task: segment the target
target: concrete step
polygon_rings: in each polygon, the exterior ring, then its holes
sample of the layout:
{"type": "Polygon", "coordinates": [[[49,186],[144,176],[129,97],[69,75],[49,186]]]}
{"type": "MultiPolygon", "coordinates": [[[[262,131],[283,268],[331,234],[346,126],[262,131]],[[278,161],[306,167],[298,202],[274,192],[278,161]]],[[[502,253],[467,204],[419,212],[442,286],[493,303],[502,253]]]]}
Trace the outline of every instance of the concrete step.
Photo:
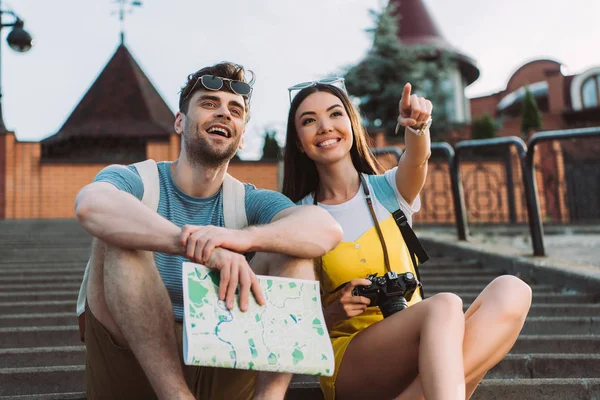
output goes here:
{"type": "MultiPolygon", "coordinates": [[[[425,291],[431,295],[435,293],[446,292],[456,293],[467,292],[480,292],[484,290],[487,285],[479,284],[466,284],[462,285],[456,284],[436,284],[434,285],[424,286],[425,291]]],[[[539,284],[541,285],[531,285],[533,293],[556,293],[561,291],[555,287],[551,285],[539,284]]]]}
{"type": "MultiPolygon", "coordinates": [[[[562,304],[585,303],[593,303],[597,302],[597,295],[585,294],[581,294],[541,293],[536,293],[534,292],[532,297],[533,304],[562,304]]],[[[463,293],[459,294],[464,303],[472,303],[481,292],[470,292],[468,293],[463,293]]],[[[426,298],[430,296],[425,287],[425,292],[426,298]]]]}
{"type": "Polygon", "coordinates": [[[0,254],[2,257],[3,263],[9,263],[18,260],[22,262],[50,261],[54,262],[69,261],[83,261],[89,258],[90,251],[86,248],[62,248],[58,249],[54,247],[46,249],[42,251],[33,251],[22,249],[5,249],[0,254]]]}
{"type": "Polygon", "coordinates": [[[78,270],[84,271],[87,262],[75,261],[70,260],[65,262],[55,262],[33,261],[23,262],[11,261],[11,263],[0,261],[0,276],[9,275],[17,275],[25,270],[32,270],[32,273],[38,272],[41,273],[47,273],[52,274],[61,272],[65,269],[70,270],[64,272],[72,272],[78,270]]]}
{"type": "Polygon", "coordinates": [[[419,266],[420,271],[425,271],[431,269],[451,269],[474,268],[479,268],[483,269],[483,264],[479,260],[475,259],[465,259],[463,260],[455,258],[449,257],[432,257],[428,262],[419,266]]]}
{"type": "Polygon", "coordinates": [[[62,326],[50,326],[10,327],[0,328],[0,348],[18,348],[41,347],[52,347],[80,345],[78,325],[64,325],[62,326]]]}
{"type": "Polygon", "coordinates": [[[0,369],[0,382],[7,382],[4,384],[0,385],[0,396],[8,396],[44,393],[81,392],[84,390],[84,371],[85,367],[82,365],[75,365],[73,366],[33,367],[21,368],[4,368],[0,369]]]}
{"type": "Polygon", "coordinates": [[[74,312],[76,309],[76,298],[74,299],[66,300],[44,301],[19,301],[15,302],[9,301],[6,302],[0,301],[0,315],[20,313],[38,313],[47,312],[51,313],[66,312],[74,312]]]}
{"type": "Polygon", "coordinates": [[[28,301],[42,300],[46,301],[61,300],[76,300],[78,296],[78,290],[70,290],[66,291],[62,290],[58,290],[54,291],[50,290],[51,291],[27,292],[0,292],[0,303],[5,301],[9,302],[28,301]]]}
{"type": "Polygon", "coordinates": [[[600,399],[600,379],[590,379],[581,378],[577,379],[495,379],[483,380],[473,395],[472,400],[518,400],[522,399],[565,400],[596,400],[600,399]]]}
{"type": "Polygon", "coordinates": [[[486,378],[495,379],[567,378],[600,378],[600,354],[509,354],[498,364],[487,373],[486,378]]]}
{"type": "Polygon", "coordinates": [[[85,392],[74,392],[70,393],[60,393],[44,394],[28,395],[18,396],[20,395],[12,396],[0,396],[0,400],[84,400],[87,398],[85,392]]]}
{"type": "Polygon", "coordinates": [[[77,322],[77,318],[75,310],[73,308],[70,312],[48,313],[32,313],[10,314],[0,314],[0,327],[38,326],[56,326],[69,325],[77,322]]]}
{"type": "Polygon", "coordinates": [[[66,282],[62,282],[36,283],[0,283],[0,292],[4,291],[7,292],[38,292],[43,290],[45,291],[68,290],[79,290],[83,276],[80,276],[79,281],[74,280],[66,282]]]}
{"type": "MultiPolygon", "coordinates": [[[[578,379],[484,379],[478,387],[473,396],[472,400],[546,400],[600,400],[600,379],[590,379],[580,378],[578,379]]],[[[285,400],[319,400],[323,399],[318,383],[314,381],[293,380],[285,400]]]]}
{"type": "Polygon", "coordinates": [[[527,334],[521,334],[511,350],[510,354],[543,353],[590,354],[600,354],[600,336],[596,335],[578,335],[568,334],[564,335],[558,334],[533,335],[527,334]]]}
{"type": "Polygon", "coordinates": [[[60,270],[51,271],[35,270],[37,271],[4,272],[0,269],[0,284],[15,283],[41,283],[64,282],[82,280],[85,267],[72,268],[70,269],[64,268],[60,270]]]}
{"type": "MultiPolygon", "coordinates": [[[[549,316],[547,317],[569,316],[575,317],[578,316],[600,316],[600,304],[532,304],[528,316],[532,317],[549,316]]],[[[466,310],[470,303],[464,306],[466,310]]]]}
{"type": "Polygon", "coordinates": [[[51,366],[74,365],[81,365],[85,364],[85,346],[80,346],[41,347],[25,348],[20,348],[0,349],[0,368],[15,368],[32,367],[51,366]]]}
{"type": "Polygon", "coordinates": [[[465,276],[437,275],[432,277],[421,277],[421,281],[425,289],[426,288],[432,285],[446,284],[459,285],[486,285],[493,281],[498,275],[482,276],[474,276],[476,277],[465,276]]]}
{"type": "Polygon", "coordinates": [[[472,268],[468,267],[462,268],[426,268],[424,267],[419,269],[420,274],[423,279],[442,275],[443,276],[451,276],[474,277],[495,277],[503,274],[506,272],[499,270],[487,270],[480,268],[472,268]]]}
{"type": "Polygon", "coordinates": [[[600,335],[600,317],[532,317],[527,318],[521,334],[532,335],[562,335],[566,334],[579,335],[600,335]]]}

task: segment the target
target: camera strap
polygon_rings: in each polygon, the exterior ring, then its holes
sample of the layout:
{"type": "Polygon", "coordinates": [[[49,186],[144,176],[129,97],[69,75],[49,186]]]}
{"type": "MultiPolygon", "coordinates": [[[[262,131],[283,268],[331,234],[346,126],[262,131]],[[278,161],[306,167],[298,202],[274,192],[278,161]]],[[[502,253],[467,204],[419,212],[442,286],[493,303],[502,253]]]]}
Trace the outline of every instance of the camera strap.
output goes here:
{"type": "MultiPolygon", "coordinates": [[[[416,252],[421,262],[426,262],[429,258],[409,224],[405,215],[400,208],[392,213],[396,223],[407,246],[418,280],[421,280],[415,255],[416,252]]],[[[392,272],[391,265],[385,240],[374,209],[372,204],[372,200],[368,186],[362,173],[358,173],[369,210],[371,215],[379,238],[382,246],[385,265],[388,272],[392,272]]],[[[337,292],[347,285],[348,282],[342,284],[327,294],[332,294],[337,292]]],[[[314,194],[313,205],[317,205],[318,187],[314,194]]],[[[422,284],[419,289],[422,299],[425,299],[422,284]]],[[[322,285],[322,265],[320,268],[320,281],[322,285]]]]}
{"type": "Polygon", "coordinates": [[[373,207],[369,189],[363,175],[359,172],[359,176],[368,207],[375,225],[376,230],[382,246],[384,256],[384,260],[386,268],[388,272],[392,272],[389,259],[388,253],[383,234],[377,219],[376,214],[373,207]]]}

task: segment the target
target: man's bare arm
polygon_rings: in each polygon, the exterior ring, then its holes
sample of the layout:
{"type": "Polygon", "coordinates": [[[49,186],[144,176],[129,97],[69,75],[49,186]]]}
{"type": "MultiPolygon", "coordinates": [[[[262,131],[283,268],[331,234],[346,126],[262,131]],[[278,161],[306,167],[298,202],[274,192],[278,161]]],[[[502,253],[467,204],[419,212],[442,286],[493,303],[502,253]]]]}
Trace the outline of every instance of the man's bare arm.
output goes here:
{"type": "Polygon", "coordinates": [[[304,205],[289,208],[281,211],[274,216],[270,224],[247,228],[252,236],[252,251],[275,252],[303,258],[313,258],[322,256],[334,248],[343,238],[342,228],[326,210],[312,205],[304,205]]]}
{"type": "Polygon", "coordinates": [[[110,244],[126,249],[146,250],[171,254],[184,254],[184,247],[181,243],[181,229],[146,206],[134,196],[118,189],[110,183],[102,182],[95,182],[84,187],[76,197],[75,206],[75,212],[78,222],[92,235],[110,244]]]}

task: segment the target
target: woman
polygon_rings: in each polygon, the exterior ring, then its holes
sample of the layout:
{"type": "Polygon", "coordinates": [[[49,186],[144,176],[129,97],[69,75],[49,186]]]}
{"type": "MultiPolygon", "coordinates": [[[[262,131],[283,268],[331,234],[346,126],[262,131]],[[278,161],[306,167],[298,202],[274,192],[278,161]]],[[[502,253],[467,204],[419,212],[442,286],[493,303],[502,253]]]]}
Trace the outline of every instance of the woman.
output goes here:
{"type": "Polygon", "coordinates": [[[432,109],[431,101],[412,94],[410,83],[405,86],[399,106],[398,127],[405,126],[405,150],[396,167],[376,177],[378,166],[368,147],[365,131],[345,90],[334,85],[343,79],[334,79],[325,84],[321,81],[296,85],[300,90],[292,101],[288,119],[284,172],[283,193],[299,204],[317,204],[330,212],[344,228],[344,239],[336,248],[319,260],[316,270],[322,286],[324,312],[336,358],[335,376],[321,378],[321,386],[326,399],[383,398],[436,400],[469,398],[487,371],[500,361],[512,347],[522,327],[531,303],[530,287],[514,276],[500,276],[488,285],[463,315],[462,300],[452,293],[442,293],[423,300],[416,291],[406,309],[384,318],[377,307],[368,307],[370,300],[352,293],[356,287],[369,284],[367,274],[385,275],[388,263],[396,273],[415,272],[403,238],[394,220],[374,191],[374,179],[393,188],[394,197],[410,223],[412,214],[420,208],[419,194],[425,181],[430,150],[429,126],[432,109]]]}

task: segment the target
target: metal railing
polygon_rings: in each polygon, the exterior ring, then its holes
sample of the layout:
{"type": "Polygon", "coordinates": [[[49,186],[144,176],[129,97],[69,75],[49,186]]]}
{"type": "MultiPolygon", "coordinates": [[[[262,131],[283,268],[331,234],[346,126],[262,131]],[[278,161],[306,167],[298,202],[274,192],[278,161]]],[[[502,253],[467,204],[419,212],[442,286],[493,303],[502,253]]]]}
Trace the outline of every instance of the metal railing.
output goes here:
{"type": "MultiPolygon", "coordinates": [[[[508,152],[510,146],[515,146],[523,172],[527,167],[527,147],[525,143],[521,138],[514,136],[507,137],[478,140],[467,140],[458,143],[455,148],[455,156],[451,171],[452,180],[456,182],[458,196],[458,206],[455,206],[457,216],[456,220],[458,240],[466,241],[468,236],[468,225],[464,195],[460,173],[460,161],[461,157],[467,150],[478,149],[484,149],[505,148],[508,152]]],[[[523,183],[526,199],[527,212],[530,231],[534,245],[534,255],[544,256],[543,239],[543,235],[539,207],[539,202],[535,186],[535,182],[530,174],[523,174],[523,183]]]]}
{"type": "MultiPolygon", "coordinates": [[[[460,170],[460,163],[466,152],[475,149],[490,149],[505,148],[506,154],[505,163],[507,167],[506,177],[508,197],[514,198],[514,185],[512,167],[510,159],[510,147],[512,146],[516,149],[522,173],[522,181],[527,213],[529,229],[532,241],[533,255],[538,256],[545,256],[544,240],[540,206],[537,184],[535,176],[534,157],[536,148],[540,143],[558,140],[600,137],[600,127],[588,128],[540,132],[532,136],[527,144],[520,138],[515,136],[478,140],[468,140],[459,142],[454,149],[447,143],[443,142],[431,143],[432,155],[436,152],[442,153],[449,166],[457,234],[459,240],[467,241],[469,233],[464,191],[460,170]]],[[[372,149],[375,155],[394,154],[398,161],[402,154],[401,149],[394,147],[372,149]]],[[[514,204],[509,204],[509,221],[516,222],[516,213],[514,204]]]]}

